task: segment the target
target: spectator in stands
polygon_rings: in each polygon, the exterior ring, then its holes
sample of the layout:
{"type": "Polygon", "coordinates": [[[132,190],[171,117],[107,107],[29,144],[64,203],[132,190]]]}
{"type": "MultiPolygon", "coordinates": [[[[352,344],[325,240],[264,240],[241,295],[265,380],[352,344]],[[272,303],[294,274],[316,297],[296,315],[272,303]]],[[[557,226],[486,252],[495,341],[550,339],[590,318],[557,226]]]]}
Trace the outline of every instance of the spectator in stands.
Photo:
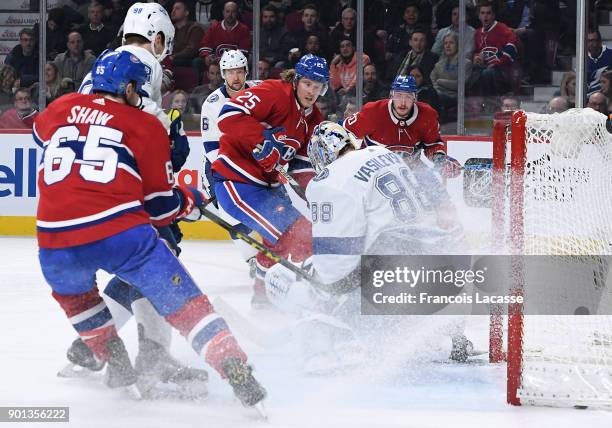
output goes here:
{"type": "MultiPolygon", "coordinates": [[[[48,105],[57,98],[67,93],[75,91],[75,84],[68,78],[61,78],[56,65],[52,62],[46,62],[45,67],[46,95],[46,105],[48,105]]],[[[32,86],[31,92],[33,103],[39,107],[38,103],[39,99],[39,91],[40,85],[37,83],[32,86]]]]}
{"type": "Polygon", "coordinates": [[[12,106],[13,100],[14,91],[17,87],[17,74],[15,70],[12,66],[7,64],[2,64],[4,65],[0,65],[0,111],[3,111],[12,106]]]}
{"type": "MultiPolygon", "coordinates": [[[[341,96],[346,94],[356,85],[357,71],[357,60],[354,46],[352,41],[348,36],[341,40],[339,48],[340,54],[335,56],[330,65],[330,78],[329,83],[331,88],[341,96]]],[[[365,54],[363,54],[363,64],[369,64],[371,59],[365,54]]]]}
{"type": "Polygon", "coordinates": [[[587,36],[587,47],[588,51],[587,64],[587,75],[588,93],[589,95],[600,89],[599,78],[603,73],[611,68],[612,64],[612,49],[607,48],[602,42],[601,35],[598,29],[589,29],[587,36]]]}
{"type": "MultiPolygon", "coordinates": [[[[510,21],[502,19],[500,20],[512,27],[519,38],[524,51],[524,59],[523,63],[526,73],[524,79],[532,83],[551,83],[551,71],[554,66],[561,22],[561,16],[559,0],[516,0],[514,11],[521,10],[521,15],[512,17],[510,21]],[[523,2],[522,7],[516,6],[523,2]]],[[[506,2],[507,9],[511,2],[506,2]]]]}
{"type": "Polygon", "coordinates": [[[94,1],[90,3],[88,10],[88,18],[89,22],[79,27],[77,30],[82,36],[83,40],[83,49],[91,52],[92,55],[96,57],[104,50],[108,47],[115,34],[110,28],[105,26],[102,21],[104,14],[104,5],[94,1]]]}
{"type": "Polygon", "coordinates": [[[554,95],[560,95],[566,98],[572,109],[575,105],[575,98],[576,78],[576,74],[573,70],[568,72],[564,73],[561,83],[559,93],[554,95]]]}
{"type": "Polygon", "coordinates": [[[494,95],[506,92],[511,88],[512,68],[518,58],[518,40],[513,31],[506,25],[496,20],[496,16],[491,2],[486,0],[479,3],[477,10],[482,27],[475,32],[475,50],[473,59],[475,82],[478,91],[483,95],[494,95]]]}
{"type": "MultiPolygon", "coordinates": [[[[65,48],[67,31],[65,27],[64,10],[61,8],[54,8],[49,11],[46,26],[46,38],[47,60],[53,60],[58,53],[62,52],[65,48]]],[[[39,22],[34,25],[35,40],[38,40],[39,28],[39,22]]]]}
{"type": "Polygon", "coordinates": [[[330,42],[335,54],[339,53],[340,42],[347,38],[351,40],[354,47],[356,43],[356,25],[357,13],[355,9],[351,8],[347,8],[342,11],[341,20],[330,33],[330,42]]]}
{"type": "Polygon", "coordinates": [[[308,36],[305,46],[304,54],[308,54],[309,53],[318,56],[323,56],[323,53],[321,48],[321,44],[318,36],[313,34],[313,35],[308,36]]]}
{"type": "Polygon", "coordinates": [[[341,106],[343,106],[342,119],[346,119],[347,117],[351,116],[356,113],[357,113],[357,102],[354,97],[348,96],[346,96],[342,101],[341,106]]]}
{"type": "Polygon", "coordinates": [[[500,111],[515,111],[520,109],[520,101],[515,97],[511,95],[505,95],[500,98],[500,111]]]}
{"type": "Polygon", "coordinates": [[[173,4],[171,15],[171,19],[175,28],[175,34],[173,51],[169,58],[174,66],[191,66],[194,59],[198,57],[199,42],[204,35],[204,28],[198,23],[192,20],[185,0],[178,0],[173,4]]]}
{"type": "Polygon", "coordinates": [[[68,34],[67,51],[58,54],[53,62],[57,66],[61,78],[70,78],[78,88],[87,73],[89,72],[96,58],[90,53],[83,50],[83,39],[79,32],[74,31],[68,34]]]}
{"type": "Polygon", "coordinates": [[[568,100],[564,97],[558,96],[551,99],[547,105],[546,112],[547,114],[560,113],[565,111],[570,108],[568,100]]]}
{"type": "MultiPolygon", "coordinates": [[[[316,6],[312,4],[308,4],[303,7],[301,19],[302,27],[291,33],[290,34],[295,43],[295,47],[299,49],[299,52],[306,52],[306,44],[308,37],[314,35],[318,37],[321,52],[321,56],[329,60],[331,56],[329,35],[327,29],[319,23],[319,19],[318,10],[316,6]]],[[[302,56],[299,54],[298,59],[302,56]]]]}
{"type": "Polygon", "coordinates": [[[241,50],[248,57],[252,45],[252,41],[249,28],[243,23],[238,20],[238,6],[234,1],[229,1],[225,3],[223,10],[223,20],[212,24],[200,42],[199,55],[204,58],[206,66],[210,65],[215,59],[220,59],[224,51],[232,49],[241,50]]]}
{"type": "Polygon", "coordinates": [[[386,45],[386,57],[387,61],[399,58],[403,58],[410,49],[410,41],[412,34],[418,27],[419,13],[419,9],[417,5],[413,3],[409,3],[404,7],[403,18],[403,22],[398,26],[394,26],[386,30],[389,34],[386,45]]]}
{"type": "MultiPolygon", "coordinates": [[[[441,56],[430,75],[433,86],[438,95],[440,103],[440,112],[441,120],[446,122],[454,119],[454,114],[449,114],[456,111],[458,92],[458,33],[449,31],[443,39],[443,51],[441,56]]],[[[465,75],[470,76],[472,65],[470,60],[464,58],[465,70],[465,75]]]]}
{"type": "Polygon", "coordinates": [[[207,77],[208,83],[197,86],[192,90],[188,100],[188,108],[190,113],[199,114],[201,110],[202,105],[209,94],[213,92],[221,86],[223,80],[218,62],[212,62],[208,68],[207,73],[207,77]]]}
{"type": "MultiPolygon", "coordinates": [[[[407,75],[410,69],[415,66],[419,66],[425,76],[428,79],[439,57],[427,49],[427,31],[418,27],[413,32],[410,38],[410,45],[411,49],[402,61],[400,65],[395,71],[394,75],[407,75]]],[[[393,76],[388,76],[390,81],[393,76]]]]}
{"type": "MultiPolygon", "coordinates": [[[[389,94],[389,89],[383,86],[379,80],[377,74],[377,70],[375,64],[366,64],[363,68],[363,89],[362,106],[368,102],[376,101],[381,99],[388,98],[389,94]]],[[[356,91],[353,91],[354,96],[356,91]]]]}
{"type": "Polygon", "coordinates": [[[319,97],[315,103],[319,109],[323,117],[323,120],[328,120],[331,113],[331,111],[330,104],[328,100],[322,97],[319,97]]]}
{"type": "Polygon", "coordinates": [[[415,65],[409,70],[408,74],[414,77],[417,85],[417,100],[428,104],[436,110],[439,110],[439,100],[437,92],[433,87],[429,77],[419,65],[415,65]]]}
{"type": "Polygon", "coordinates": [[[607,97],[600,92],[593,92],[588,98],[587,107],[591,108],[607,116],[609,115],[608,105],[609,103],[607,97]]]}
{"type": "Polygon", "coordinates": [[[35,34],[33,30],[29,28],[25,28],[19,31],[19,44],[14,47],[7,56],[4,63],[10,65],[17,71],[17,78],[20,81],[19,86],[28,87],[38,81],[38,65],[39,58],[37,50],[34,49],[35,43],[35,34]]]}
{"type": "Polygon", "coordinates": [[[260,57],[265,59],[275,67],[282,67],[289,50],[295,45],[289,34],[283,25],[280,25],[277,19],[277,11],[274,6],[268,5],[262,8],[261,17],[261,26],[259,48],[260,57]]]}
{"type": "Polygon", "coordinates": [[[183,90],[178,90],[174,91],[171,97],[170,106],[171,109],[176,109],[183,115],[186,111],[187,106],[188,94],[183,90]]]}
{"type": "Polygon", "coordinates": [[[608,99],[608,100],[612,100],[612,70],[608,70],[603,73],[600,78],[600,92],[604,94],[608,99]]]}
{"type": "MultiPolygon", "coordinates": [[[[450,26],[440,29],[437,34],[435,41],[431,49],[432,52],[440,56],[444,49],[444,39],[449,34],[456,34],[458,41],[459,27],[459,7],[457,6],[452,9],[451,22],[450,26]]],[[[476,30],[465,22],[465,37],[464,41],[465,57],[471,60],[474,50],[474,35],[476,30]]],[[[469,76],[469,72],[465,74],[469,76]]]]}
{"type": "Polygon", "coordinates": [[[38,113],[34,108],[32,102],[29,89],[25,88],[18,88],[14,95],[14,99],[13,108],[6,111],[0,116],[0,129],[32,129],[33,123],[38,113]]]}
{"type": "Polygon", "coordinates": [[[258,65],[259,80],[265,80],[269,78],[270,78],[271,65],[268,61],[264,59],[260,59],[258,65]]]}

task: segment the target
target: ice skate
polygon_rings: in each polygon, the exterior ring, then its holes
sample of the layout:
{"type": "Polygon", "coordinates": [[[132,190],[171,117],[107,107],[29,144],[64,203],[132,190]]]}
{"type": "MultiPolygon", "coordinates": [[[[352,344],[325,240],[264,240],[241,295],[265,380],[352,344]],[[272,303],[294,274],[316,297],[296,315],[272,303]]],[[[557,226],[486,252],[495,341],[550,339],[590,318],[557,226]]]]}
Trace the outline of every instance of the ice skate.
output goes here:
{"type": "Polygon", "coordinates": [[[67,351],[66,355],[69,362],[64,368],[59,371],[57,375],[60,377],[72,378],[79,377],[86,377],[90,375],[94,372],[99,372],[104,367],[105,362],[97,359],[81,338],[76,338],[67,351]]]}
{"type": "Polygon", "coordinates": [[[473,343],[463,335],[457,336],[452,336],[452,349],[449,358],[451,360],[460,363],[465,363],[472,354],[474,350],[473,343]]]}
{"type": "MultiPolygon", "coordinates": [[[[248,365],[244,363],[237,358],[232,357],[226,359],[223,363],[223,371],[226,376],[229,383],[232,386],[234,393],[244,406],[249,407],[253,407],[261,403],[267,395],[266,391],[252,375],[252,368],[248,365]]],[[[265,417],[265,412],[261,415],[265,417]]],[[[258,411],[262,412],[258,407],[258,411]]]]}
{"type": "Polygon", "coordinates": [[[139,387],[147,398],[162,398],[166,396],[177,396],[183,399],[202,399],[207,397],[208,393],[207,387],[208,373],[205,369],[198,369],[184,365],[172,357],[165,348],[153,340],[145,338],[142,330],[139,325],[139,352],[135,361],[135,367],[140,376],[139,387]]]}

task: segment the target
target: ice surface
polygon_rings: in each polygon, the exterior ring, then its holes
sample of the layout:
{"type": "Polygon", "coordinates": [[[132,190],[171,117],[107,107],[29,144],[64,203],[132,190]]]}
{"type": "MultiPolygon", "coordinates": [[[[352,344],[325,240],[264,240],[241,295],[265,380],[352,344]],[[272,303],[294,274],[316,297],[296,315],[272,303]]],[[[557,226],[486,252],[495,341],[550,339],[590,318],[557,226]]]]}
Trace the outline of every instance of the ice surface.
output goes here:
{"type": "MultiPolygon", "coordinates": [[[[230,389],[215,375],[211,375],[210,394],[206,402],[181,402],[169,400],[135,402],[118,392],[106,389],[99,380],[61,379],[55,374],[65,363],[65,352],[75,335],[58,305],[52,298],[38,266],[36,241],[32,238],[0,238],[0,406],[69,406],[71,427],[137,428],[176,427],[417,427],[422,428],[491,426],[500,427],[612,427],[612,413],[601,411],[516,407],[505,405],[505,366],[485,364],[457,365],[402,359],[415,337],[421,337],[418,327],[406,329],[405,336],[396,337],[400,351],[395,355],[371,355],[368,368],[335,376],[306,376],[300,373],[293,346],[259,347],[242,334],[238,335],[256,367],[256,375],[270,392],[266,406],[271,419],[266,423],[255,419],[253,411],[241,407],[233,398],[230,389]]],[[[250,283],[247,267],[230,243],[192,242],[184,243],[181,258],[203,290],[214,298],[219,296],[258,325],[258,315],[249,311],[250,283]]],[[[487,349],[486,317],[473,317],[469,320],[467,333],[479,349],[487,349]]],[[[186,362],[203,367],[204,365],[177,334],[173,341],[173,353],[186,362]]],[[[131,354],[135,354],[135,325],[130,321],[121,332],[131,354]]],[[[283,319],[268,317],[258,326],[265,329],[276,323],[275,332],[282,330],[283,319]]],[[[109,277],[101,274],[99,283],[104,284],[109,277]]],[[[31,426],[42,427],[48,424],[38,423],[31,426]]]]}

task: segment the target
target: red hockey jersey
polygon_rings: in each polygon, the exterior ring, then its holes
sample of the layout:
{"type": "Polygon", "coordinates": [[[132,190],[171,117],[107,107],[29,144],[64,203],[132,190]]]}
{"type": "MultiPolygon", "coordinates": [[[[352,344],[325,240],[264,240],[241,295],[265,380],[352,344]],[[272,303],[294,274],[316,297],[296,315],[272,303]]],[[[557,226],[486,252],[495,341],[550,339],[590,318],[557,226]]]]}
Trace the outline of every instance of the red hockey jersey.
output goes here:
{"type": "Polygon", "coordinates": [[[211,25],[200,41],[199,56],[205,56],[213,54],[217,58],[221,58],[222,54],[227,50],[241,50],[248,57],[252,44],[252,40],[249,28],[244,24],[238,21],[232,28],[225,28],[224,20],[211,25]]]}
{"type": "Polygon", "coordinates": [[[491,27],[487,30],[481,27],[476,32],[474,36],[475,44],[474,57],[481,56],[487,66],[496,67],[506,67],[510,65],[517,59],[518,53],[518,39],[513,30],[503,23],[495,21],[491,27]]]}
{"type": "Polygon", "coordinates": [[[39,201],[37,215],[37,231],[39,246],[43,248],[59,248],[80,245],[103,239],[138,225],[152,222],[161,226],[169,223],[179,211],[181,199],[173,190],[173,176],[167,132],[156,117],[132,107],[115,102],[97,95],[86,95],[75,93],[60,97],[36,118],[33,131],[34,140],[44,149],[38,175],[39,201]]]}
{"type": "Polygon", "coordinates": [[[438,115],[435,109],[425,103],[415,102],[412,114],[407,120],[400,120],[392,113],[391,100],[385,99],[377,101],[366,103],[360,111],[345,119],[343,125],[359,138],[363,138],[367,145],[400,146],[408,148],[412,151],[419,150],[424,150],[426,156],[431,159],[434,153],[439,152],[446,153],[445,145],[441,138],[439,131],[438,115]]]}
{"type": "Polygon", "coordinates": [[[315,126],[324,119],[316,106],[306,110],[302,109],[298,103],[291,83],[279,80],[266,80],[259,85],[242,91],[224,105],[219,116],[218,126],[222,134],[220,138],[219,156],[212,166],[214,172],[224,178],[236,181],[267,186],[277,184],[277,171],[266,172],[254,158],[252,153],[256,146],[263,142],[263,131],[268,128],[279,127],[285,128],[284,134],[301,142],[301,147],[289,167],[302,173],[310,164],[307,154],[307,144],[315,126]]]}

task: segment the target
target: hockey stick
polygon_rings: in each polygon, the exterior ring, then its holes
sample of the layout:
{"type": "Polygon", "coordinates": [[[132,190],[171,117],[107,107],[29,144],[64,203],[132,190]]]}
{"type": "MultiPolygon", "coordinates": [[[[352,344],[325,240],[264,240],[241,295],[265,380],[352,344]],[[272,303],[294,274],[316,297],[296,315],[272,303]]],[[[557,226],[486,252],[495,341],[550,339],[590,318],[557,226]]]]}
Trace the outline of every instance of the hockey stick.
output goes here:
{"type": "MultiPolygon", "coordinates": [[[[280,165],[276,165],[274,170],[277,171],[284,181],[291,186],[291,187],[298,196],[303,199],[308,203],[305,192],[296,180],[280,165]]],[[[256,146],[256,150],[261,151],[264,147],[260,144],[256,146]]]]}
{"type": "Polygon", "coordinates": [[[279,164],[275,169],[283,179],[287,182],[296,194],[301,198],[306,201],[306,202],[309,207],[309,204],[304,191],[297,181],[282,167],[279,164]]]}
{"type": "Polygon", "coordinates": [[[203,205],[199,207],[202,214],[210,220],[242,240],[255,249],[259,251],[272,260],[280,264],[302,278],[317,286],[324,287],[321,283],[315,279],[306,271],[296,266],[292,263],[277,254],[268,248],[263,244],[250,236],[237,230],[236,228],[217,215],[206,209],[207,205],[212,202],[212,198],[203,205]]]}

